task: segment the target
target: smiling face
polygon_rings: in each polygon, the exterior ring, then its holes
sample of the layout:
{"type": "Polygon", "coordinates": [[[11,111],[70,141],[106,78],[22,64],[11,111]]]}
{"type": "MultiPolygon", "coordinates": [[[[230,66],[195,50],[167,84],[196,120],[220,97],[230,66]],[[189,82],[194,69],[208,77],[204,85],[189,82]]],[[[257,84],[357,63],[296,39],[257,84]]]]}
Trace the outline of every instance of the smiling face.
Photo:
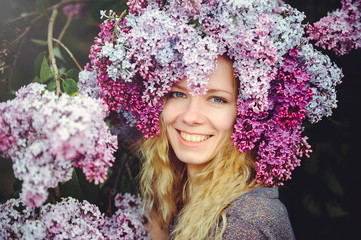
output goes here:
{"type": "Polygon", "coordinates": [[[192,95],[187,87],[187,81],[184,79],[174,85],[168,95],[163,112],[164,120],[166,127],[167,137],[172,147],[177,158],[186,164],[189,176],[201,170],[220,150],[225,142],[231,138],[236,117],[236,107],[237,89],[233,72],[232,62],[220,56],[217,60],[217,68],[209,77],[209,81],[207,86],[208,92],[204,95],[192,95]]]}

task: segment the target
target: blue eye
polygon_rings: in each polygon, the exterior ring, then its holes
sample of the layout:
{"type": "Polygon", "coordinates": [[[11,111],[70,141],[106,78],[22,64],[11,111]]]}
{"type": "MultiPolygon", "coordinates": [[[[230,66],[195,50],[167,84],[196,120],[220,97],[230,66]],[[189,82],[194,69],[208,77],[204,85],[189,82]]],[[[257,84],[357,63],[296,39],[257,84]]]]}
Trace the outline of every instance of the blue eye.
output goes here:
{"type": "Polygon", "coordinates": [[[185,97],[185,94],[180,92],[169,92],[168,95],[169,98],[181,98],[185,97]]]}
{"type": "Polygon", "coordinates": [[[216,103],[227,103],[228,101],[223,98],[219,97],[211,97],[211,101],[212,101],[216,103]]]}

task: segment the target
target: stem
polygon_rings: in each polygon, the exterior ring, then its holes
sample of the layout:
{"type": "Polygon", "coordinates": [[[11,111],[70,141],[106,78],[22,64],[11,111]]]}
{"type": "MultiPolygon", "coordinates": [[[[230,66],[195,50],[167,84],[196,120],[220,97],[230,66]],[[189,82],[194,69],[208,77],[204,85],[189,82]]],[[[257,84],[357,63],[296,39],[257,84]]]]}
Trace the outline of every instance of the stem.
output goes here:
{"type": "Polygon", "coordinates": [[[133,178],[132,173],[128,162],[126,162],[125,166],[131,181],[134,183],[134,176],[133,178]]]}
{"type": "Polygon", "coordinates": [[[58,184],[54,189],[56,197],[60,197],[60,189],[58,184]]]}
{"type": "Polygon", "coordinates": [[[115,192],[117,188],[120,181],[120,178],[122,174],[124,166],[127,160],[128,155],[127,153],[123,153],[120,159],[121,163],[122,164],[118,167],[117,172],[116,178],[114,183],[113,190],[115,192]]]}
{"type": "Polygon", "coordinates": [[[71,23],[73,14],[71,14],[67,19],[66,23],[65,24],[58,37],[58,40],[61,41],[64,35],[70,24],[71,23]]]}
{"type": "Polygon", "coordinates": [[[56,61],[54,53],[53,41],[53,30],[55,21],[58,11],[55,7],[52,12],[52,14],[49,20],[48,31],[47,41],[48,45],[50,65],[51,65],[52,70],[56,75],[56,84],[57,88],[56,91],[58,97],[60,94],[60,84],[59,71],[56,64],[56,61]]]}
{"type": "Polygon", "coordinates": [[[56,42],[58,44],[65,50],[75,63],[80,71],[84,70],[82,68],[78,62],[74,57],[70,50],[60,41],[58,39],[52,38],[52,40],[56,42]]]}

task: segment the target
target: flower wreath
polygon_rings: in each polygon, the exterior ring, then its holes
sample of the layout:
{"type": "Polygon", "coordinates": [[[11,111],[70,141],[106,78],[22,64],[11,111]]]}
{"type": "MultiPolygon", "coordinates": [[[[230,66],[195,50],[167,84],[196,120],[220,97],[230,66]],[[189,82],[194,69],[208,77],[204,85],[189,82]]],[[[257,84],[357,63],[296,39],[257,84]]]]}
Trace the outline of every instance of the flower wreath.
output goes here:
{"type": "MultiPolygon", "coordinates": [[[[302,122],[307,119],[312,123],[332,114],[332,108],[336,107],[336,85],[340,83],[343,76],[341,69],[331,62],[330,58],[315,49],[305,36],[305,26],[301,23],[305,17],[303,13],[280,1],[266,0],[197,0],[191,1],[171,0],[133,0],[128,1],[129,13],[118,15],[114,12],[101,11],[101,17],[106,19],[100,26],[101,30],[92,47],[90,56],[91,64],[81,75],[80,82],[90,78],[96,79],[99,85],[101,96],[111,110],[120,114],[127,125],[134,126],[148,139],[160,134],[159,123],[159,116],[162,110],[164,97],[174,83],[186,77],[188,86],[194,94],[203,94],[207,92],[208,75],[215,69],[217,56],[226,54],[233,63],[235,77],[240,81],[239,93],[237,103],[237,117],[232,137],[233,143],[241,153],[255,148],[257,152],[257,180],[268,186],[278,186],[291,177],[291,171],[300,164],[300,158],[304,155],[308,156],[311,150],[306,137],[301,135],[304,129],[302,122]]],[[[352,0],[346,0],[342,2],[351,4],[352,0]]]]}

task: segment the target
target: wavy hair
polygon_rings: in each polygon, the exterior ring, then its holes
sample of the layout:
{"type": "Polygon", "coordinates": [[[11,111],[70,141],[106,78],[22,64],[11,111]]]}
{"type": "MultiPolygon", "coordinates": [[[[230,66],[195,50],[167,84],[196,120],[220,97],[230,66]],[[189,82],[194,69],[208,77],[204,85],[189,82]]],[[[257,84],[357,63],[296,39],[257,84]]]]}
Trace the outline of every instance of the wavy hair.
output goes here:
{"type": "MultiPolygon", "coordinates": [[[[198,240],[214,238],[217,239],[222,239],[222,235],[225,230],[226,222],[225,208],[241,195],[261,185],[256,183],[255,177],[256,171],[255,157],[253,152],[240,153],[232,144],[231,139],[227,142],[217,155],[211,160],[201,172],[190,178],[187,178],[186,165],[177,159],[167,139],[165,127],[161,127],[162,131],[159,137],[145,140],[141,146],[141,152],[144,160],[140,176],[140,188],[144,201],[144,208],[146,212],[155,211],[159,222],[167,231],[170,226],[171,234],[171,238],[177,240],[200,239],[198,240]],[[220,219],[224,224],[220,225],[220,219]]],[[[164,122],[161,117],[160,124],[164,126],[164,122]]]]}

